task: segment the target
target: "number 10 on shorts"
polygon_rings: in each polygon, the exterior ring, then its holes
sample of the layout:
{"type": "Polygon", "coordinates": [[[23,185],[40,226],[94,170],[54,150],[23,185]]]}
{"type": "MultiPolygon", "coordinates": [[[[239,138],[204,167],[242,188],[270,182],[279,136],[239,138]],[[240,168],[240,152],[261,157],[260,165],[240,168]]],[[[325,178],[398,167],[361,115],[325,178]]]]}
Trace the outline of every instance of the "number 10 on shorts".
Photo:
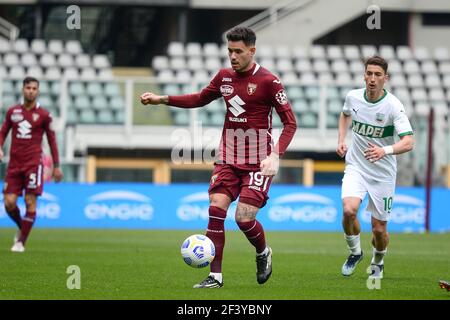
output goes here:
{"type": "Polygon", "coordinates": [[[385,197],[383,198],[384,204],[384,211],[387,211],[389,213],[391,212],[393,204],[393,198],[392,196],[390,197],[385,197]]]}

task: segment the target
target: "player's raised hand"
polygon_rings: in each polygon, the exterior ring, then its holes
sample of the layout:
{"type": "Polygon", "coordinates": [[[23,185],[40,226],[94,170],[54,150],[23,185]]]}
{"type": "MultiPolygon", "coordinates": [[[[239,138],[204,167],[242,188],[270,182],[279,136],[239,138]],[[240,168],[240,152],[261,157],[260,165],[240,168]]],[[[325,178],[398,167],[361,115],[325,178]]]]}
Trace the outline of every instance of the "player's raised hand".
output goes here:
{"type": "Polygon", "coordinates": [[[53,170],[53,171],[52,175],[55,182],[60,182],[62,180],[63,176],[62,170],[58,167],[55,167],[53,170]]]}
{"type": "Polygon", "coordinates": [[[346,144],[344,143],[339,143],[337,148],[336,151],[339,156],[343,158],[344,157],[346,153],[348,148],[346,144]]]}
{"type": "Polygon", "coordinates": [[[261,174],[264,176],[273,176],[277,174],[279,167],[279,156],[275,153],[271,153],[266,159],[262,160],[260,164],[261,174]]]}
{"type": "Polygon", "coordinates": [[[145,105],[150,104],[155,105],[163,103],[165,103],[165,96],[156,95],[156,94],[149,92],[145,92],[140,96],[141,102],[141,103],[145,105]]]}
{"type": "Polygon", "coordinates": [[[386,154],[384,149],[373,144],[369,142],[368,145],[369,146],[364,152],[365,159],[373,163],[379,160],[386,154]]]}

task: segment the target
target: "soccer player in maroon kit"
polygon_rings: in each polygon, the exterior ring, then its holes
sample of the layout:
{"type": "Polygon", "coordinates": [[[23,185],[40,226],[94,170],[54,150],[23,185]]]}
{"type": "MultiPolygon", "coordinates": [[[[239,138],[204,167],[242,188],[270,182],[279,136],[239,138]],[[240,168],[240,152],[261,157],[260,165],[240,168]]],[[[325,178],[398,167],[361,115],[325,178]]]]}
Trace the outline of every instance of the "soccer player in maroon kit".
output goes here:
{"type": "Polygon", "coordinates": [[[222,255],[225,242],[224,223],[229,205],[239,196],[235,219],[239,227],[256,250],[257,282],[261,285],[268,280],[272,272],[272,250],[266,243],[263,227],[256,219],[257,211],[263,207],[268,199],[268,192],[273,176],[278,172],[279,158],[286,150],[295,133],[297,127],[295,117],[283,87],[279,79],[254,61],[256,35],[250,28],[236,27],[227,33],[228,53],[232,68],[221,69],[207,86],[200,93],[176,96],[162,96],[147,92],[141,95],[141,103],[146,104],[163,104],[183,108],[201,107],[220,97],[224,99],[227,109],[219,152],[221,157],[215,164],[211,179],[209,190],[210,201],[208,226],[206,234],[214,243],[216,250],[215,258],[211,264],[211,271],[207,278],[193,287],[196,288],[219,288],[223,286],[222,269],[222,255]],[[273,106],[280,117],[284,127],[278,142],[274,147],[272,139],[272,114],[273,106]]]}
{"type": "Polygon", "coordinates": [[[30,77],[23,79],[23,93],[24,103],[13,106],[7,110],[3,124],[0,130],[0,161],[3,157],[3,145],[8,133],[12,129],[10,157],[3,189],[5,210],[17,225],[19,230],[15,237],[12,252],[24,252],[26,242],[36,218],[36,210],[37,196],[41,195],[43,190],[43,163],[42,138],[45,131],[50,147],[53,160],[53,178],[58,182],[62,179],[63,175],[59,165],[59,157],[55,134],[51,126],[52,118],[49,112],[36,103],[39,92],[39,83],[37,79],[30,77]],[[24,189],[25,193],[26,214],[22,219],[17,203],[17,198],[23,194],[24,189]]]}

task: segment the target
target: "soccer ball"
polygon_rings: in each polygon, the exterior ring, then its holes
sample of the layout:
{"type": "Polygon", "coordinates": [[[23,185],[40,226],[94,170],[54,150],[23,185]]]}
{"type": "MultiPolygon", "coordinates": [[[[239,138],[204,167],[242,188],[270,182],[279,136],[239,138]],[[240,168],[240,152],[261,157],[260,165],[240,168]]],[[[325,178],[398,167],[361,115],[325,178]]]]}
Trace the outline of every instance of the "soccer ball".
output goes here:
{"type": "Polygon", "coordinates": [[[213,260],[215,256],[215,247],[212,241],[207,237],[203,235],[196,234],[188,237],[183,243],[181,247],[181,253],[182,257],[186,264],[194,268],[202,268],[208,266],[213,260]]]}

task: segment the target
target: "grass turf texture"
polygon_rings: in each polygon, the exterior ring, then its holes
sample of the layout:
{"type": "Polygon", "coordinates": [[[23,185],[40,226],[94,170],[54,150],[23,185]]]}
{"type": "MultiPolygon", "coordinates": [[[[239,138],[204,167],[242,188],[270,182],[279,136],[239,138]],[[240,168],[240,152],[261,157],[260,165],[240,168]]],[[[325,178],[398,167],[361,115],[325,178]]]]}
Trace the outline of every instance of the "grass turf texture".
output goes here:
{"type": "Polygon", "coordinates": [[[267,232],[266,237],[273,249],[273,275],[265,285],[257,285],[255,272],[256,268],[254,249],[240,232],[227,231],[223,265],[224,287],[219,289],[192,289],[193,284],[205,278],[210,268],[194,269],[184,263],[180,254],[181,243],[189,234],[204,233],[200,230],[180,231],[49,229],[37,229],[32,232],[25,254],[9,252],[15,229],[0,229],[0,299],[174,299],[179,300],[226,299],[234,300],[241,299],[286,299],[450,299],[449,293],[439,288],[438,279],[450,280],[450,234],[391,234],[391,242],[385,262],[385,278],[381,281],[381,290],[368,290],[366,283],[367,277],[366,270],[371,258],[370,234],[362,234],[362,244],[365,256],[352,277],[342,277],[340,268],[348,254],[342,233],[300,232],[267,232]],[[66,284],[69,275],[66,271],[69,265],[78,265],[81,270],[81,290],[68,290],[66,284]]]}

